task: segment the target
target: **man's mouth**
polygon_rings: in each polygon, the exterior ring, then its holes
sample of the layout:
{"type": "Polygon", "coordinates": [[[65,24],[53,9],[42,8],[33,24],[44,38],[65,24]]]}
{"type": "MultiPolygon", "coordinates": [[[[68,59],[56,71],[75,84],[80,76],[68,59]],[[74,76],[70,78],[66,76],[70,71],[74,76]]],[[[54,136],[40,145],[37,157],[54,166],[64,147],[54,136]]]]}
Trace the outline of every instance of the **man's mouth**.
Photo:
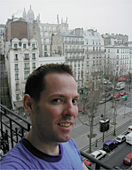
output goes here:
{"type": "Polygon", "coordinates": [[[70,123],[58,123],[59,126],[66,127],[68,127],[72,124],[70,123]]]}

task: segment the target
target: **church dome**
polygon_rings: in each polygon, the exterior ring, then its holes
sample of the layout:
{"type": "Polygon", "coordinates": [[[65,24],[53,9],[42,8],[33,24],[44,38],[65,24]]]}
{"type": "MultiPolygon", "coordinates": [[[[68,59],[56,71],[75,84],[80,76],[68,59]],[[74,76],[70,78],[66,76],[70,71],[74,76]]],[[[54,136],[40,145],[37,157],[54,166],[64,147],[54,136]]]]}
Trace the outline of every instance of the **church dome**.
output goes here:
{"type": "Polygon", "coordinates": [[[28,19],[29,21],[33,21],[34,19],[34,13],[32,9],[31,10],[31,5],[30,8],[27,14],[28,19]]]}

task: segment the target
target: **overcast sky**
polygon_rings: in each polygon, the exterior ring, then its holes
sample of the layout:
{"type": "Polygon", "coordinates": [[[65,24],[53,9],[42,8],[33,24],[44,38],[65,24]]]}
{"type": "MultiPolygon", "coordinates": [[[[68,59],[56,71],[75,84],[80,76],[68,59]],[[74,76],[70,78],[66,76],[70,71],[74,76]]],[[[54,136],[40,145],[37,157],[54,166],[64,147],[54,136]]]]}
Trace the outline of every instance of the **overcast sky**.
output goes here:
{"type": "Polygon", "coordinates": [[[8,18],[11,18],[13,14],[16,16],[22,16],[22,14],[25,7],[25,9],[27,13],[30,8],[30,4],[33,11],[34,11],[35,17],[35,19],[39,13],[40,15],[40,19],[42,23],[57,23],[57,13],[59,16],[60,23],[61,21],[62,17],[64,22],[65,21],[67,16],[68,18],[69,29],[80,28],[88,29],[92,28],[97,30],[101,34],[108,33],[121,34],[125,34],[129,36],[129,41],[132,41],[132,0],[0,0],[0,24],[5,24],[8,18]]]}

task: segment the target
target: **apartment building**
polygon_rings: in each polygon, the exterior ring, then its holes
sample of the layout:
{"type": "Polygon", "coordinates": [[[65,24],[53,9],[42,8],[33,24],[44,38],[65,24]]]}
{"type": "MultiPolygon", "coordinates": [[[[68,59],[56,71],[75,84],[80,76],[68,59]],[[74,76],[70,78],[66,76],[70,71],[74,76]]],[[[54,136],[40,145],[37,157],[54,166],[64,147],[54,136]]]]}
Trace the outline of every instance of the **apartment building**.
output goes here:
{"type": "Polygon", "coordinates": [[[129,55],[130,53],[130,70],[129,75],[130,73],[130,77],[132,80],[132,41],[128,43],[128,47],[130,48],[129,55]]]}
{"type": "MultiPolygon", "coordinates": [[[[5,52],[6,66],[8,73],[8,79],[10,91],[11,98],[13,109],[17,108],[22,106],[22,101],[24,90],[25,82],[29,74],[36,68],[47,63],[65,63],[69,64],[72,68],[74,73],[75,78],[78,84],[78,88],[81,88],[89,86],[89,84],[95,80],[100,79],[106,70],[104,70],[104,65],[108,67],[112,63],[117,63],[114,65],[118,65],[118,72],[119,76],[123,69],[123,74],[126,74],[127,70],[131,71],[132,66],[131,57],[130,47],[122,46],[106,46],[106,59],[105,56],[104,40],[101,36],[96,30],[91,29],[87,30],[83,30],[83,28],[77,28],[72,31],[68,30],[68,20],[62,21],[64,20],[59,21],[59,16],[57,16],[57,24],[41,23],[39,14],[35,20],[34,11],[30,8],[28,12],[24,9],[22,18],[16,18],[14,15],[11,20],[9,18],[6,24],[5,39],[5,52]],[[115,55],[118,58],[115,61],[115,55]],[[103,62],[105,57],[105,63],[103,62]]],[[[128,40],[126,35],[126,39],[121,41],[125,42],[128,40]]],[[[114,38],[111,40],[115,40],[114,38]]]]}
{"type": "Polygon", "coordinates": [[[89,86],[91,82],[97,83],[96,82],[96,80],[100,79],[104,73],[104,58],[105,54],[104,49],[104,43],[103,39],[100,34],[97,30],[90,29],[88,30],[83,31],[84,43],[84,53],[85,57],[84,66],[84,71],[85,75],[84,76],[85,82],[85,86],[89,86]]]}
{"type": "Polygon", "coordinates": [[[52,36],[52,40],[51,47],[52,55],[57,56],[65,55],[66,63],[67,63],[72,66],[73,71],[78,84],[79,89],[80,88],[86,86],[94,79],[98,79],[102,76],[103,72],[104,56],[104,42],[100,34],[95,30],[89,30],[85,31],[81,28],[76,28],[76,29],[67,34],[65,33],[60,33],[52,36]]]}
{"type": "Polygon", "coordinates": [[[13,16],[12,19],[8,19],[5,29],[5,55],[6,67],[8,75],[8,81],[11,99],[11,101],[13,109],[14,109],[18,108],[22,106],[22,101],[24,93],[25,83],[28,76],[32,71],[41,65],[43,65],[47,63],[62,63],[66,62],[64,56],[58,57],[42,57],[41,53],[42,51],[41,37],[39,23],[39,18],[36,19],[38,20],[34,20],[34,14],[31,8],[30,6],[30,9],[26,15],[26,13],[25,9],[23,13],[23,18],[17,18],[13,16]]]}
{"type": "Polygon", "coordinates": [[[78,84],[78,87],[83,87],[84,83],[83,82],[84,62],[84,42],[83,37],[82,35],[78,35],[71,33],[59,33],[55,35],[52,35],[51,50],[51,55],[54,56],[65,56],[65,62],[71,66],[74,72],[74,76],[78,84]]]}
{"type": "Polygon", "coordinates": [[[0,25],[0,55],[4,55],[4,42],[5,36],[4,38],[5,34],[4,32],[5,28],[5,25],[1,24],[0,25]]]}
{"type": "Polygon", "coordinates": [[[32,36],[33,37],[36,39],[37,39],[39,45],[40,57],[49,57],[51,56],[50,51],[50,47],[52,34],[60,33],[69,31],[68,30],[68,20],[67,17],[65,21],[62,19],[60,23],[59,18],[58,14],[57,16],[57,22],[56,24],[46,23],[41,23],[40,20],[40,15],[37,16],[36,19],[33,11],[30,5],[30,9],[26,12],[26,10],[24,9],[22,18],[27,22],[28,26],[28,35],[30,40],[32,36]]]}
{"type": "Polygon", "coordinates": [[[15,38],[6,43],[6,55],[5,57],[6,61],[6,65],[8,76],[8,81],[11,99],[12,105],[13,108],[22,106],[22,99],[23,99],[25,83],[28,76],[32,71],[38,67],[39,50],[38,46],[38,42],[34,39],[29,40],[25,38],[21,39],[15,38]]]}
{"type": "Polygon", "coordinates": [[[107,34],[103,34],[102,37],[104,40],[104,44],[105,46],[110,45],[117,45],[115,46],[120,45],[127,45],[128,43],[128,35],[117,34],[111,33],[113,34],[105,33],[107,34]]]}
{"type": "Polygon", "coordinates": [[[120,77],[121,76],[127,76],[131,70],[131,60],[130,51],[130,47],[125,46],[121,45],[119,46],[107,46],[105,47],[106,51],[105,62],[106,69],[105,70],[106,75],[109,74],[111,75],[120,77]]]}
{"type": "Polygon", "coordinates": [[[42,49],[40,53],[41,53],[41,57],[49,57],[51,56],[50,51],[51,40],[52,34],[60,33],[64,33],[68,32],[68,24],[66,20],[63,24],[63,20],[60,24],[59,21],[57,24],[41,23],[39,23],[40,32],[41,42],[42,49]]]}

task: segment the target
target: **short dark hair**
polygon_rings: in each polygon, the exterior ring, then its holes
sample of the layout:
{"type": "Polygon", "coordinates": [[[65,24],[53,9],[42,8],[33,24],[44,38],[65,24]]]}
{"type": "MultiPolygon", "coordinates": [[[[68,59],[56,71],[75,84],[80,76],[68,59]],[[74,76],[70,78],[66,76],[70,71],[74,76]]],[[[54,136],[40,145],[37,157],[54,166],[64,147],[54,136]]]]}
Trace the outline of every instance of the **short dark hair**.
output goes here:
{"type": "Polygon", "coordinates": [[[73,77],[73,73],[71,67],[69,65],[63,64],[55,64],[51,63],[53,64],[47,64],[39,67],[30,74],[27,80],[25,87],[25,94],[29,94],[36,102],[38,102],[40,98],[41,92],[45,89],[46,85],[45,79],[44,79],[47,74],[52,73],[67,73],[73,77]]]}

